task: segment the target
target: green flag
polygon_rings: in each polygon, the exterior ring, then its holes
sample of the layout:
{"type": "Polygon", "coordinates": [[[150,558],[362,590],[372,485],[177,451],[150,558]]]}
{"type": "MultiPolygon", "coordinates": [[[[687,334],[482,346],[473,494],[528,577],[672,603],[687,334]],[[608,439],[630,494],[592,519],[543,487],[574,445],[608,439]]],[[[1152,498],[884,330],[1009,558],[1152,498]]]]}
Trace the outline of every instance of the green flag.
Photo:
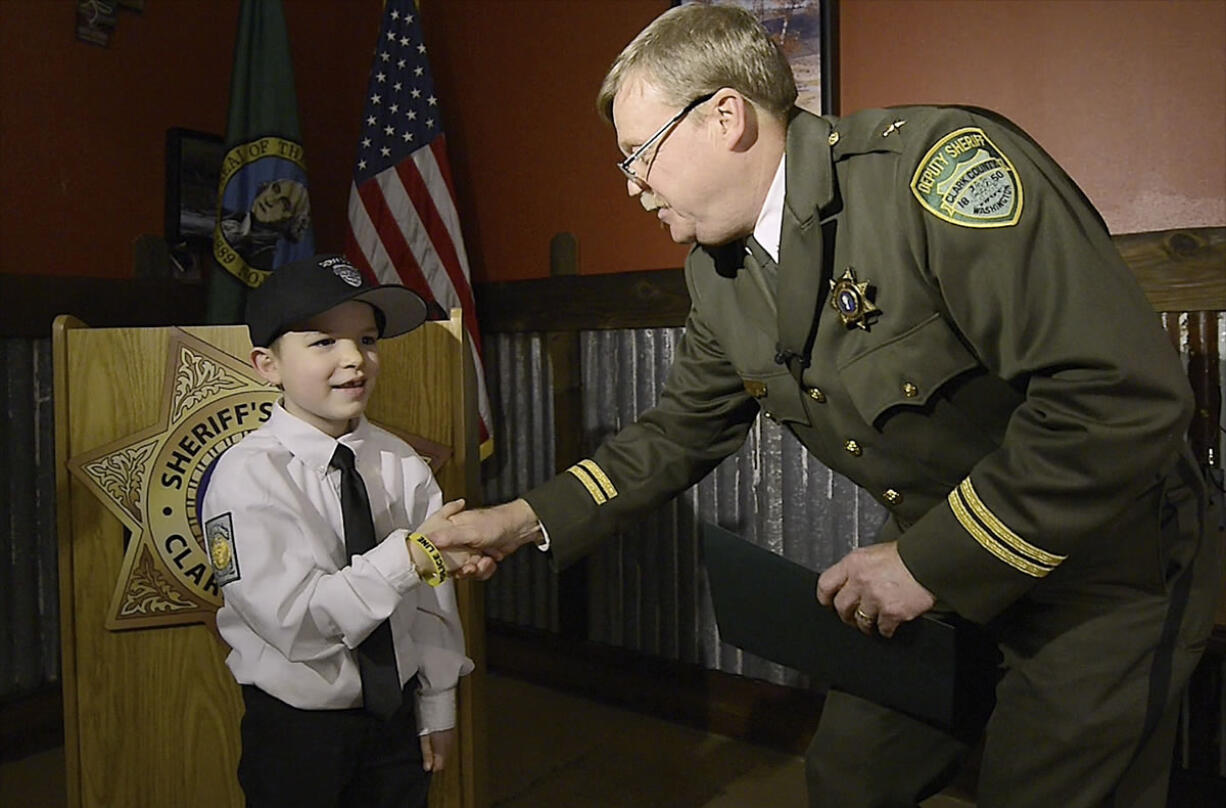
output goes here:
{"type": "Polygon", "coordinates": [[[246,291],[259,286],[275,267],[314,254],[306,171],[299,129],[293,72],[281,0],[243,0],[239,17],[231,84],[225,155],[220,174],[217,223],[213,238],[214,267],[209,280],[207,319],[214,323],[240,323],[246,291]]]}

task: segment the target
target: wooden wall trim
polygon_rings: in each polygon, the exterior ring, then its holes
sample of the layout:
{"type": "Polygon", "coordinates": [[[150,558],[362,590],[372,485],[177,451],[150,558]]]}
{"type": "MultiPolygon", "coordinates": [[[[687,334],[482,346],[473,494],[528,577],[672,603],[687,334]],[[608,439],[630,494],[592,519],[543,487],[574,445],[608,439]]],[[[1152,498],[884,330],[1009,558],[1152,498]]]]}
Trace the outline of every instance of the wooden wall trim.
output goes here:
{"type": "Polygon", "coordinates": [[[188,325],[204,324],[205,286],[169,279],[98,278],[92,277],[0,274],[0,337],[47,338],[51,336],[52,322],[57,315],[69,314],[93,327],[188,325]]]}
{"type": "MultiPolygon", "coordinates": [[[[689,309],[689,299],[681,268],[605,275],[572,276],[506,283],[478,284],[475,291],[482,330],[490,333],[682,326],[689,309]]],[[[1226,310],[1226,227],[1158,231],[1120,235],[1112,238],[1157,311],[1203,311],[1226,310]]]]}
{"type": "Polygon", "coordinates": [[[475,291],[479,321],[484,332],[499,332],[567,331],[597,329],[664,327],[682,325],[689,310],[690,300],[681,268],[598,275],[549,277],[545,279],[476,285],[475,291]]]}
{"type": "MultiPolygon", "coordinates": [[[[482,330],[489,332],[557,331],[683,326],[690,305],[681,268],[599,275],[574,275],[527,281],[477,284],[475,291],[482,330]]],[[[167,279],[117,279],[85,277],[0,274],[0,337],[48,337],[54,316],[67,312],[94,327],[178,325],[195,325],[204,323],[206,286],[167,279]]],[[[1226,311],[1226,227],[1158,231],[1114,236],[1114,241],[1157,311],[1226,311]]]]}
{"type": "Polygon", "coordinates": [[[1226,227],[1159,231],[1120,235],[1113,238],[1125,261],[1133,271],[1154,308],[1159,311],[1211,311],[1226,310],[1226,227]]]}

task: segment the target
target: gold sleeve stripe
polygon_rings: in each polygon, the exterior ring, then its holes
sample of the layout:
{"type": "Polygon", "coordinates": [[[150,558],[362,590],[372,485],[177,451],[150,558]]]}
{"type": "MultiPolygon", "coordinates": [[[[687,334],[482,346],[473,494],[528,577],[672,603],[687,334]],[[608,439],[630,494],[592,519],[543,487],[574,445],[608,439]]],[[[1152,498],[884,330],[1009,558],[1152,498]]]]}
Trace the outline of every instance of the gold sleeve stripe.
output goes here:
{"type": "Polygon", "coordinates": [[[992,513],[977,495],[971,480],[968,476],[962,482],[959,487],[970,508],[989,530],[1014,551],[1030,558],[1039,564],[1052,567],[1058,566],[1067,556],[1049,553],[1027,542],[1015,533],[992,513]]]}
{"type": "Polygon", "coordinates": [[[1013,568],[1037,578],[1045,577],[1052,568],[1038,565],[1027,559],[1019,557],[995,540],[974,518],[964,505],[958,489],[954,489],[948,496],[948,502],[956,518],[967,531],[984,549],[1003,562],[1013,568]]]}
{"type": "Polygon", "coordinates": [[[582,483],[598,506],[604,504],[608,499],[585,470],[577,465],[573,465],[566,470],[582,483]]]}
{"type": "Polygon", "coordinates": [[[600,487],[608,499],[613,499],[618,495],[618,491],[610,479],[596,463],[590,459],[585,459],[580,461],[577,465],[588,471],[600,487]]]}

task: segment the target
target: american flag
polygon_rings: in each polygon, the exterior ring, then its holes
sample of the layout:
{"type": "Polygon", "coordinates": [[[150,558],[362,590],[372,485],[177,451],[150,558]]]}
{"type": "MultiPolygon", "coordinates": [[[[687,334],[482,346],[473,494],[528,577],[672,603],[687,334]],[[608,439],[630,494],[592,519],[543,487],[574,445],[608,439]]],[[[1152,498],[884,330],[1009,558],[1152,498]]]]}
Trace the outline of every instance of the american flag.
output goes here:
{"type": "Polygon", "coordinates": [[[347,257],[366,273],[382,283],[402,283],[447,310],[461,306],[477,370],[482,456],[488,454],[491,419],[481,359],[481,349],[468,263],[456,207],[439,107],[415,6],[412,0],[388,0],[372,67],[348,208],[347,257]]]}

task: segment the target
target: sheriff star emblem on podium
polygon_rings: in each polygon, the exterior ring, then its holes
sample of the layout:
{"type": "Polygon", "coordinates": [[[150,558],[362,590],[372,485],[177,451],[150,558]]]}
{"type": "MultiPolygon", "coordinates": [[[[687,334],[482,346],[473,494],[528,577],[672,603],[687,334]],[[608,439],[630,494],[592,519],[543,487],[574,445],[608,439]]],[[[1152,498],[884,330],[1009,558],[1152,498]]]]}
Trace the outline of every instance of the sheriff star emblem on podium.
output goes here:
{"type": "Polygon", "coordinates": [[[870,298],[871,282],[867,281],[862,282],[858,281],[853,267],[848,266],[838,280],[830,280],[831,291],[830,305],[837,311],[844,326],[855,326],[867,331],[871,323],[870,318],[875,318],[880,312],[870,298]]]}
{"type": "MultiPolygon", "coordinates": [[[[216,459],[228,448],[269,419],[280,392],[263,381],[247,363],[180,329],[172,329],[163,389],[163,405],[159,424],[68,460],[69,470],[131,534],[108,608],[106,627],[115,630],[209,622],[221,604],[220,586],[225,582],[228,546],[206,541],[201,521],[201,501],[216,459]]],[[[451,453],[448,448],[415,436],[403,435],[436,473],[451,453]]]]}

